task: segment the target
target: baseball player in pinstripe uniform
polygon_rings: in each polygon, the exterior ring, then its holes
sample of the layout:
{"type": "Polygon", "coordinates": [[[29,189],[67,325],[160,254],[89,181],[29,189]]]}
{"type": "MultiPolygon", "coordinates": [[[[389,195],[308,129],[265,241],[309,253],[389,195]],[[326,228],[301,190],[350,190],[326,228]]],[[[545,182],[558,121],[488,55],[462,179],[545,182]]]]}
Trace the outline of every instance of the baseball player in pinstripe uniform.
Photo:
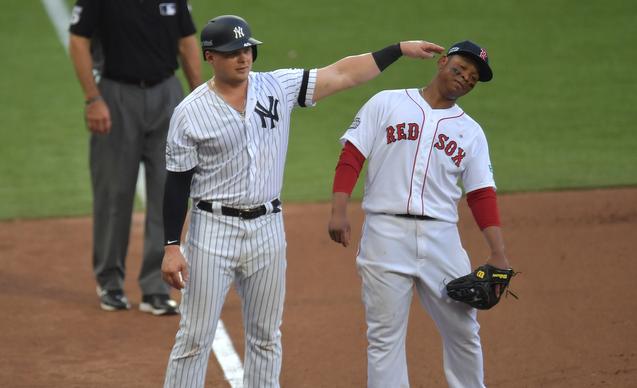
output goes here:
{"type": "Polygon", "coordinates": [[[257,56],[257,45],[262,43],[252,37],[249,25],[240,16],[224,15],[210,20],[200,34],[204,58],[214,69],[214,77],[188,95],[176,109],[171,120],[166,149],[168,174],[164,206],[164,216],[166,245],[162,268],[164,279],[175,288],[183,289],[180,326],[167,368],[165,387],[202,387],[212,343],[224,300],[233,281],[241,298],[245,336],[244,387],[278,387],[282,353],[280,328],[285,290],[286,246],[280,196],[292,108],[311,106],[323,98],[372,79],[402,55],[417,58],[430,58],[444,50],[440,46],[422,41],[403,42],[372,53],[347,57],[319,70],[285,69],[268,72],[251,72],[252,65],[257,56]],[[188,197],[192,198],[193,204],[187,238],[180,248],[180,237],[187,210],[188,197]]]}

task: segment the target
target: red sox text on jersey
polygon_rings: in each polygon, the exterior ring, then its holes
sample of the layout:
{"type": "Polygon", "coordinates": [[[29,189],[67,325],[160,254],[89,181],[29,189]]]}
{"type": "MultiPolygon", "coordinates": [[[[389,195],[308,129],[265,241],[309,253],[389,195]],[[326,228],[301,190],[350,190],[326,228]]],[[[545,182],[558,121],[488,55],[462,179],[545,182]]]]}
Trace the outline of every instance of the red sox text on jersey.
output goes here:
{"type": "MultiPolygon", "coordinates": [[[[397,141],[406,140],[417,140],[420,132],[419,125],[416,123],[410,122],[412,123],[402,123],[391,125],[386,128],[387,145],[397,141]],[[406,127],[408,131],[404,131],[406,127]]],[[[462,148],[458,146],[457,142],[449,137],[445,134],[442,133],[438,135],[438,141],[434,146],[436,149],[444,151],[446,155],[451,157],[454,164],[459,167],[462,160],[466,155],[466,152],[462,148]]]]}

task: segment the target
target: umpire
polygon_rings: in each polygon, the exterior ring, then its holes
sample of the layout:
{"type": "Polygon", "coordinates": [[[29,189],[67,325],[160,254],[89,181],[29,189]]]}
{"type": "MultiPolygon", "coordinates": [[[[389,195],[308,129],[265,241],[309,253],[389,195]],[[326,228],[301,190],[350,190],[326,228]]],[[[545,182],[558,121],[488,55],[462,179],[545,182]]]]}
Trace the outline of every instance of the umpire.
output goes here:
{"type": "Polygon", "coordinates": [[[91,133],[90,146],[90,167],[93,195],[93,265],[101,308],[107,311],[125,310],[131,308],[123,290],[126,258],[137,177],[140,163],[144,163],[147,202],[144,235],[143,263],[138,280],[143,296],[139,307],[141,311],[161,315],[177,313],[177,305],[169,296],[169,287],[162,281],[160,269],[163,256],[162,206],[165,176],[165,148],[167,131],[173,110],[183,97],[181,84],[174,74],[178,66],[178,56],[191,90],[200,84],[200,63],[196,31],[186,0],[149,0],[141,1],[119,0],[78,0],[73,9],[70,26],[70,55],[85,97],[85,120],[91,133]],[[93,71],[99,61],[94,56],[96,47],[101,47],[103,63],[100,77],[94,77],[93,71]]]}

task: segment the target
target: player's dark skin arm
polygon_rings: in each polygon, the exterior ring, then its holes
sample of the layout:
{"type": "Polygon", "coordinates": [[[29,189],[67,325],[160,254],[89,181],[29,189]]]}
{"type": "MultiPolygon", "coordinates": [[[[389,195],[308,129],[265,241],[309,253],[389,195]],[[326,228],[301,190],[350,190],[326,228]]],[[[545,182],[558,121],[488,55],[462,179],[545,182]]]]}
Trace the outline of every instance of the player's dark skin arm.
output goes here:
{"type": "MultiPolygon", "coordinates": [[[[511,267],[506,256],[503,235],[502,237],[501,227],[497,226],[489,226],[482,230],[483,235],[488,243],[491,253],[486,263],[498,268],[503,269],[510,269],[511,267]]],[[[499,296],[501,292],[499,285],[496,285],[496,294],[499,296]]]]}
{"type": "Polygon", "coordinates": [[[506,269],[510,268],[510,265],[506,256],[504,241],[501,230],[501,227],[497,226],[489,226],[482,230],[482,232],[489,246],[491,253],[487,263],[497,268],[506,269]]]}
{"type": "Polygon", "coordinates": [[[331,239],[336,242],[341,244],[345,247],[349,246],[351,234],[351,228],[347,214],[347,208],[350,195],[343,192],[334,192],[332,198],[332,211],[328,226],[328,231],[331,239]]]}

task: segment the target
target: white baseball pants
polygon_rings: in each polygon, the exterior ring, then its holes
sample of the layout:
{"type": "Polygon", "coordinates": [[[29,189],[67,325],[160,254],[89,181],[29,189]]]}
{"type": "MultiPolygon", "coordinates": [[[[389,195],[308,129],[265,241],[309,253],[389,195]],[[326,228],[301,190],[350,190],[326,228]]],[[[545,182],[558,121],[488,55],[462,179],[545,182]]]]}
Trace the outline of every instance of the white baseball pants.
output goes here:
{"type": "Polygon", "coordinates": [[[189,265],[190,278],[182,294],[180,327],[169,360],[165,381],[165,388],[181,387],[188,388],[203,387],[212,344],[224,301],[233,281],[242,300],[243,323],[245,336],[244,377],[244,388],[279,387],[282,354],[280,329],[285,294],[286,244],[282,213],[268,214],[252,220],[247,220],[205,212],[195,207],[192,212],[187,242],[183,249],[189,265]]]}
{"type": "Polygon", "coordinates": [[[461,243],[456,224],[439,221],[416,220],[381,214],[366,214],[357,262],[358,271],[362,279],[362,298],[366,311],[368,347],[368,388],[409,387],[405,348],[408,318],[414,287],[418,294],[421,304],[434,320],[442,337],[444,370],[449,387],[465,388],[484,387],[482,352],[476,310],[464,304],[450,300],[446,295],[445,286],[446,282],[471,272],[471,263],[461,243]]]}

